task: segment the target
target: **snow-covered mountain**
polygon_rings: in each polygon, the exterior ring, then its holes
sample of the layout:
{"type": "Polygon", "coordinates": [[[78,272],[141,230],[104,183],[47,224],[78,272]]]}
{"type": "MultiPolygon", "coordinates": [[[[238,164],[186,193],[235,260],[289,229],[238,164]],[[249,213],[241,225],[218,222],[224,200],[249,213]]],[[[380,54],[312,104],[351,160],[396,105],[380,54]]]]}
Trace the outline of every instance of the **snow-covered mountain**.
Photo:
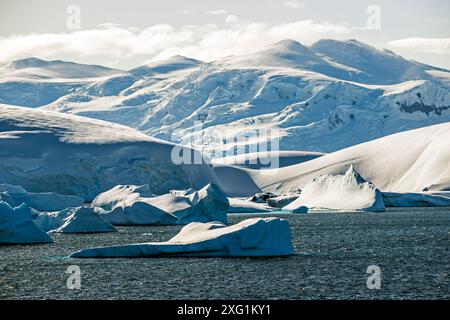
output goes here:
{"type": "MultiPolygon", "coordinates": [[[[217,130],[225,130],[232,135],[259,128],[277,129],[276,138],[280,140],[280,150],[296,150],[330,152],[397,132],[450,121],[450,71],[407,60],[389,51],[382,51],[355,40],[342,41],[322,40],[309,47],[292,40],[284,40],[252,55],[230,57],[207,63],[179,56],[135,68],[127,72],[109,69],[93,69],[91,78],[81,71],[77,77],[71,72],[64,76],[63,69],[77,70],[71,63],[60,69],[54,77],[21,76],[20,81],[14,78],[18,68],[3,69],[0,73],[0,102],[86,116],[126,125],[158,138],[175,142],[173,132],[184,138],[192,136],[195,123],[202,122],[201,134],[192,138],[212,157],[221,156],[211,150],[234,149],[238,144],[217,145],[217,130]]],[[[37,63],[48,75],[52,69],[44,63],[37,63]]],[[[47,62],[51,66],[57,62],[47,62]]]]}
{"type": "Polygon", "coordinates": [[[96,65],[87,65],[57,60],[53,61],[47,61],[36,58],[28,58],[14,61],[0,68],[0,103],[30,107],[38,107],[52,102],[62,96],[67,95],[80,88],[84,88],[89,84],[124,72],[119,70],[96,65]]]}

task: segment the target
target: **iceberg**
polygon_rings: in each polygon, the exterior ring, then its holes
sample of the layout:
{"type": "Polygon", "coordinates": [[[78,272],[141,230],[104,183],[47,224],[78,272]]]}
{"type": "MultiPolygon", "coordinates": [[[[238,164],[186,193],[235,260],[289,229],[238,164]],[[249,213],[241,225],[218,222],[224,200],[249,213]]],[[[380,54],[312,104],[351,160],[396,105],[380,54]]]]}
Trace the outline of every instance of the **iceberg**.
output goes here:
{"type": "Polygon", "coordinates": [[[182,191],[172,191],[171,193],[149,199],[149,202],[160,209],[170,213],[177,217],[177,224],[186,224],[192,222],[202,222],[219,221],[227,224],[227,214],[230,204],[227,197],[217,185],[211,183],[197,191],[192,190],[182,191]]]}
{"type": "Polygon", "coordinates": [[[254,202],[247,199],[239,198],[229,198],[230,207],[228,210],[229,213],[252,213],[265,212],[269,212],[273,211],[273,208],[272,208],[265,203],[254,202]]]}
{"type": "Polygon", "coordinates": [[[149,186],[146,184],[141,186],[129,185],[118,185],[113,188],[98,195],[92,202],[92,206],[101,208],[107,211],[113,210],[117,207],[124,207],[129,206],[141,198],[146,197],[150,197],[152,196],[149,189],[149,186]]]}
{"type": "Polygon", "coordinates": [[[431,194],[419,193],[403,193],[387,192],[383,192],[382,196],[386,207],[450,207],[450,198],[444,196],[431,194]]]}
{"type": "Polygon", "coordinates": [[[52,192],[35,193],[29,192],[20,186],[15,186],[7,184],[0,184],[0,192],[3,194],[7,194],[9,198],[9,203],[13,203],[18,206],[22,203],[26,203],[30,207],[40,211],[56,211],[71,207],[81,206],[84,200],[80,197],[72,195],[64,195],[52,192]]]}
{"type": "Polygon", "coordinates": [[[113,225],[106,221],[101,218],[92,208],[82,207],[74,208],[68,209],[68,216],[64,219],[64,223],[58,228],[53,231],[60,233],[94,233],[113,232],[118,231],[113,225]]]}
{"type": "Polygon", "coordinates": [[[296,200],[299,196],[299,194],[289,194],[287,195],[281,195],[267,200],[267,204],[271,207],[276,208],[281,208],[286,206],[296,200]]]}
{"type": "Polygon", "coordinates": [[[287,220],[276,218],[254,218],[245,220],[237,224],[229,226],[219,222],[199,223],[191,223],[183,227],[178,234],[166,242],[154,243],[142,243],[85,249],[71,254],[70,258],[93,258],[126,257],[173,256],[213,256],[236,257],[261,257],[288,256],[294,254],[294,249],[292,243],[290,226],[287,220]]]}
{"type": "Polygon", "coordinates": [[[7,202],[0,201],[0,244],[22,244],[45,243],[49,243],[53,242],[52,238],[35,224],[32,219],[30,208],[24,203],[17,207],[13,208],[7,202]]]}
{"type": "Polygon", "coordinates": [[[114,225],[170,225],[176,223],[177,217],[152,205],[149,201],[150,198],[144,197],[150,195],[148,185],[135,186],[133,185],[119,185],[98,195],[92,202],[92,206],[99,215],[103,219],[114,225]]]}
{"type": "Polygon", "coordinates": [[[304,186],[300,195],[297,199],[283,208],[283,210],[287,210],[295,212],[302,212],[306,209],[300,207],[306,207],[313,210],[329,209],[334,210],[379,211],[384,211],[385,208],[381,193],[372,183],[365,180],[357,173],[352,164],[344,175],[323,175],[316,178],[304,186]]]}

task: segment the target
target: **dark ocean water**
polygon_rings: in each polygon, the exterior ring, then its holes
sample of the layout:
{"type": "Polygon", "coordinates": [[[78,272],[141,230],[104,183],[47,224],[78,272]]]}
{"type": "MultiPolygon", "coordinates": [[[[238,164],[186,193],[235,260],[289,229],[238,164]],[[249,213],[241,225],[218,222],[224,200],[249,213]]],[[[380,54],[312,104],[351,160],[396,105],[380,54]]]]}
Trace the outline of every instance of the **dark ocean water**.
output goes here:
{"type": "MultiPolygon", "coordinates": [[[[7,299],[221,299],[450,299],[450,208],[401,208],[391,209],[384,213],[325,213],[304,215],[270,214],[289,220],[297,253],[293,257],[262,259],[206,258],[148,258],[126,259],[63,259],[70,253],[86,247],[150,241],[166,241],[178,232],[181,226],[158,227],[120,227],[118,233],[82,235],[54,235],[55,243],[48,245],[16,246],[0,246],[0,299],[7,299]],[[68,290],[66,284],[67,277],[66,270],[69,265],[79,265],[81,272],[81,290],[68,290]],[[381,267],[381,290],[369,290],[366,285],[368,275],[366,271],[369,264],[381,267]]],[[[245,215],[231,215],[229,221],[235,223],[249,217],[245,215]]]]}

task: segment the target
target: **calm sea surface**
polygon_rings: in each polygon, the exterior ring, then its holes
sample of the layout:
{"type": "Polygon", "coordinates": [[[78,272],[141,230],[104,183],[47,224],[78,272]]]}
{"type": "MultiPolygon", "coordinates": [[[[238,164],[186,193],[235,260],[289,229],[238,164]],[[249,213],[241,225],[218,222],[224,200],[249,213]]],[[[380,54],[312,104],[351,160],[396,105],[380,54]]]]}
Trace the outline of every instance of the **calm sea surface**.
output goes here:
{"type": "MultiPolygon", "coordinates": [[[[16,246],[0,246],[0,299],[7,299],[160,299],[450,299],[450,208],[402,208],[391,209],[384,213],[326,213],[303,215],[291,215],[275,213],[261,216],[279,216],[290,221],[297,254],[293,257],[262,259],[208,258],[146,258],[124,259],[64,259],[71,253],[85,247],[167,240],[178,232],[182,226],[156,227],[119,227],[119,233],[82,235],[54,235],[55,243],[48,245],[16,246]],[[78,265],[81,270],[81,290],[69,290],[66,286],[67,277],[66,270],[69,265],[78,265]],[[369,265],[378,265],[381,269],[381,290],[369,290],[365,284],[369,276],[366,272],[369,265]]],[[[251,215],[230,215],[230,223],[239,222],[251,215]]]]}

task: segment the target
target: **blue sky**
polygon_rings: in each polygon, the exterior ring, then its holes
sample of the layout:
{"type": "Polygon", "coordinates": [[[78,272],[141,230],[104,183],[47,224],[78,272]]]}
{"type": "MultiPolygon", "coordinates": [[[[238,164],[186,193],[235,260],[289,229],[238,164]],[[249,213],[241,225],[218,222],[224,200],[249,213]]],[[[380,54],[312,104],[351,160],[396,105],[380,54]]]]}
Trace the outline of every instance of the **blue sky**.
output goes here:
{"type": "Polygon", "coordinates": [[[370,1],[360,0],[326,1],[322,0],[284,1],[267,0],[227,1],[198,0],[190,1],[173,0],[157,1],[131,0],[124,1],[52,0],[1,0],[0,5],[0,63],[30,56],[36,56],[48,59],[61,59],[89,63],[97,63],[125,69],[151,61],[166,58],[176,53],[204,60],[211,60],[232,54],[250,53],[271,43],[287,38],[292,38],[308,45],[322,38],[346,39],[355,38],[380,48],[388,48],[406,57],[430,64],[450,68],[450,1],[440,0],[419,1],[393,0],[370,1]]]}

